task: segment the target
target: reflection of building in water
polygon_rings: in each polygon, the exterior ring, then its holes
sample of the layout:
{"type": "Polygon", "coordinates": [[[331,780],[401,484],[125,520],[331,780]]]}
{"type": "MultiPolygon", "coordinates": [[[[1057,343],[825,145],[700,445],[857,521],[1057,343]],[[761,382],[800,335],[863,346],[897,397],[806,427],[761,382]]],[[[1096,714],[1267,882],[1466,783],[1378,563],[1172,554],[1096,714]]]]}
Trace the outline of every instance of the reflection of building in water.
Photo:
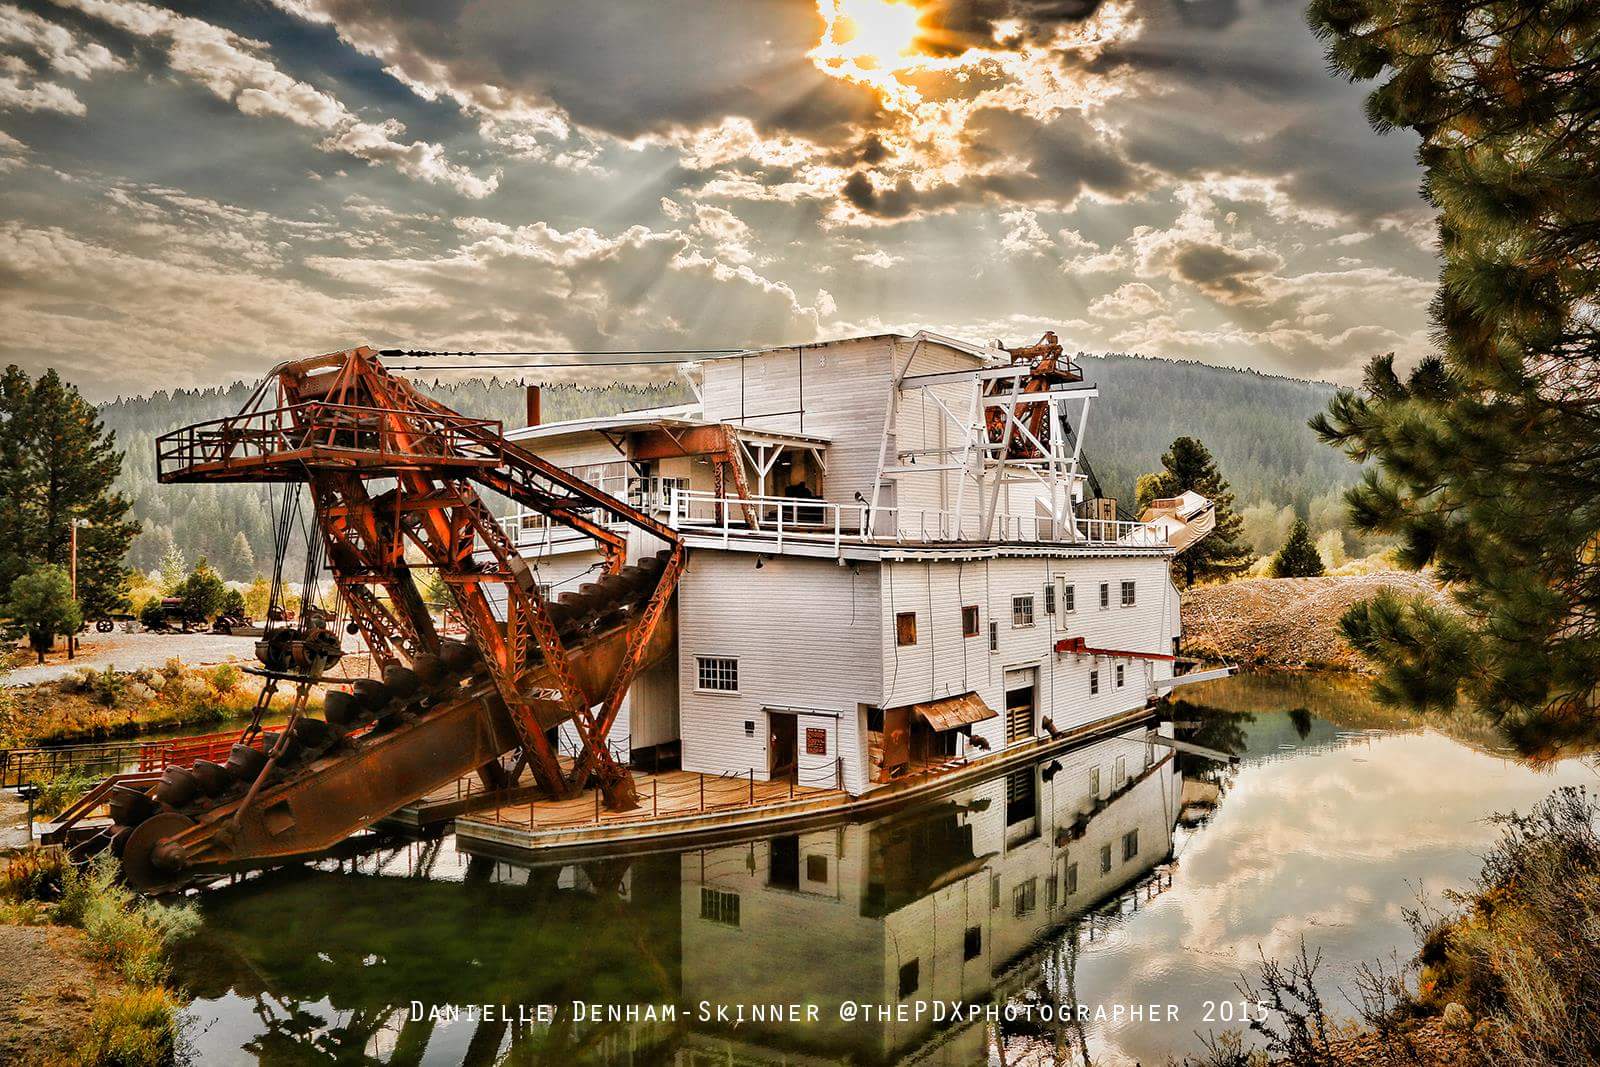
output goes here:
{"type": "MultiPolygon", "coordinates": [[[[885,1062],[916,1054],[940,1063],[963,1064],[986,1057],[987,1024],[941,1026],[930,1020],[840,1022],[838,1008],[845,999],[875,1006],[1042,996],[1070,1002],[1076,919],[1140,882],[1169,857],[1182,785],[1170,750],[1135,739],[1111,738],[880,819],[727,847],[535,866],[472,859],[463,884],[437,880],[429,846],[367,856],[356,862],[361,874],[299,868],[205,893],[206,927],[178,965],[193,993],[200,1062],[500,1063],[547,1062],[726,1064],[805,1054],[825,1062],[885,1062]],[[573,1000],[612,1005],[672,1004],[689,1011],[673,1022],[538,1023],[465,1020],[448,1025],[410,1017],[410,1005],[570,1005],[573,1000]],[[694,1017],[700,1001],[716,1005],[816,1003],[819,1021],[718,1025],[694,1017]]],[[[1014,1043],[1034,1036],[1007,1023],[1001,1034],[1014,1043]]]]}
{"type": "Polygon", "coordinates": [[[1050,950],[1055,935],[1096,904],[1139,883],[1170,856],[1182,785],[1168,749],[1114,737],[886,819],[683,855],[682,993],[687,1002],[817,1003],[820,1018],[813,1024],[747,1022],[737,1027],[691,1022],[691,1045],[716,1062],[765,1062],[771,1050],[802,1050],[830,1060],[887,1061],[920,1051],[937,1062],[966,1063],[987,1059],[988,1028],[980,1022],[953,1028],[925,1018],[840,1021],[839,1006],[848,1000],[876,1007],[939,1001],[981,1003],[1042,987],[1053,1002],[1069,1000],[1071,974],[1051,974],[1063,958],[1050,950]]]}

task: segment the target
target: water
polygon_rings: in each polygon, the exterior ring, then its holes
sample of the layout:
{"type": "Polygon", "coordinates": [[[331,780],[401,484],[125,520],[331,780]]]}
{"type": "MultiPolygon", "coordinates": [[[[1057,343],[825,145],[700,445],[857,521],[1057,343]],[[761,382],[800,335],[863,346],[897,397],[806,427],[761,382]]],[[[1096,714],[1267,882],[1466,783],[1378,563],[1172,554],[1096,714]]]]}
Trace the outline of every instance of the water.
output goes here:
{"type": "Polygon", "coordinates": [[[1002,777],[881,818],[719,847],[629,855],[575,865],[519,865],[456,853],[449,840],[398,845],[347,862],[250,878],[200,894],[205,924],[177,965],[195,998],[186,1015],[199,1063],[492,1063],[509,1052],[512,1062],[763,1063],[786,1057],[830,1062],[1081,1063],[1080,1041],[1097,1064],[1158,1063],[1199,1049],[1198,1034],[1225,1029],[1241,1012],[1236,982],[1265,955],[1287,957],[1305,943],[1325,956],[1320,976],[1330,990],[1360,962],[1411,952],[1403,909],[1470,881],[1498,810],[1526,809],[1560,785],[1591,782],[1593,768],[1575,758],[1534,770],[1493,749],[1484,736],[1453,736],[1375,707],[1350,683],[1300,676],[1253,676],[1200,686],[1173,709],[1194,741],[1242,755],[1233,768],[1136,740],[1108,739],[1064,755],[1019,777],[1002,777]],[[678,1017],[573,1023],[573,1005],[673,1005],[678,1017]],[[815,1004],[814,1020],[718,1021],[717,1006],[815,1004]],[[491,1005],[508,1021],[412,1019],[412,1007],[491,1005]],[[560,1006],[556,1025],[539,1023],[538,1005],[560,1006]],[[990,1003],[1013,1011],[1011,1020],[981,1018],[990,1003]],[[981,1016],[949,1022],[951,1001],[981,1016]],[[841,1019],[845,1003],[882,1017],[841,1019]],[[1045,1010],[1076,1004],[1081,1023],[1045,1010]]]}

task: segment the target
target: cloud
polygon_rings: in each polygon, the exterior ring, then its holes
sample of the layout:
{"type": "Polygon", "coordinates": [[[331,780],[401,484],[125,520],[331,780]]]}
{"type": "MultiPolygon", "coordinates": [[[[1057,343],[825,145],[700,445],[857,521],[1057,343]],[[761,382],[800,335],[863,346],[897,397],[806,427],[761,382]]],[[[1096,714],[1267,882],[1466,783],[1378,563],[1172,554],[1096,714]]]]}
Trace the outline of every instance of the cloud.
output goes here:
{"type": "Polygon", "coordinates": [[[51,111],[80,117],[86,113],[86,107],[72,89],[51,82],[37,82],[25,86],[18,78],[10,76],[0,76],[0,110],[51,111]]]}
{"type": "Polygon", "coordinates": [[[904,261],[904,257],[892,254],[882,249],[874,249],[867,252],[858,253],[852,256],[852,260],[880,270],[887,270],[904,261]]]}
{"type": "Polygon", "coordinates": [[[1168,302],[1157,290],[1143,283],[1131,282],[1122,285],[1112,292],[1096,299],[1089,305],[1089,313],[1095,317],[1107,319],[1145,318],[1165,310],[1168,302]]]}
{"type": "Polygon", "coordinates": [[[393,118],[377,123],[361,120],[333,95],[283,73],[263,55],[270,46],[204,21],[135,2],[104,0],[53,0],[133,36],[163,43],[169,68],[193,80],[246,115],[273,117],[327,134],[317,145],[321,150],[348,154],[374,164],[387,163],[409,177],[450,187],[463,196],[477,199],[491,194],[498,185],[499,176],[479,177],[467,167],[447,161],[442,146],[422,141],[403,141],[405,126],[393,118]]]}
{"type": "Polygon", "coordinates": [[[66,29],[38,15],[9,4],[0,4],[0,47],[10,54],[29,53],[52,72],[79,79],[87,79],[99,72],[125,69],[125,63],[98,42],[81,43],[66,29]]]}

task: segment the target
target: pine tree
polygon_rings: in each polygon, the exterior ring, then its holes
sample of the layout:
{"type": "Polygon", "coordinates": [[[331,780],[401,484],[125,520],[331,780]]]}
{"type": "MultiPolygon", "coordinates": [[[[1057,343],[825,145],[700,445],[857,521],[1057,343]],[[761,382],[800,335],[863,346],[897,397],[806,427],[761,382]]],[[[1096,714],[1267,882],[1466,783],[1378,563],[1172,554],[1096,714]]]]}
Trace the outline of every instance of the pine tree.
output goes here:
{"type": "Polygon", "coordinates": [[[1239,544],[1243,524],[1235,508],[1235,499],[1209,450],[1197,439],[1185,436],[1176,439],[1161,459],[1163,470],[1140,478],[1138,491],[1141,507],[1156,498],[1177,496],[1186,491],[1193,491],[1209,499],[1214,506],[1216,521],[1214,529],[1176,558],[1173,564],[1174,577],[1187,587],[1199,580],[1226,578],[1247,569],[1253,561],[1251,550],[1239,544]]]}
{"type": "Polygon", "coordinates": [[[101,617],[125,608],[128,573],[123,560],[139,525],[127,519],[130,501],[113,487],[122,470],[123,454],[115,448],[115,435],[105,430],[94,407],[52,369],[33,381],[14,365],[0,379],[0,465],[0,581],[8,581],[42,563],[70,567],[74,525],[77,529],[78,598],[86,618],[101,617]]]}
{"type": "Polygon", "coordinates": [[[165,530],[165,542],[158,566],[160,577],[160,588],[165,595],[173,595],[184,580],[187,574],[187,562],[170,530],[165,530]]]}
{"type": "Polygon", "coordinates": [[[77,632],[83,622],[83,615],[78,603],[72,600],[69,576],[66,569],[45,563],[16,578],[9,588],[5,608],[13,626],[26,633],[40,663],[44,662],[45,653],[52,649],[56,636],[68,636],[77,632]]]}
{"type": "Polygon", "coordinates": [[[1304,519],[1296,519],[1284,544],[1272,559],[1272,572],[1274,577],[1281,578],[1316,577],[1324,574],[1324,565],[1310,534],[1309,528],[1304,519]]]}
{"type": "Polygon", "coordinates": [[[251,581],[256,575],[256,559],[248,539],[243,531],[236,533],[230,550],[228,571],[234,580],[243,581],[251,581]]]}
{"type": "Polygon", "coordinates": [[[1370,362],[1361,391],[1342,391],[1311,425],[1326,440],[1368,465],[1364,480],[1346,496],[1357,528],[1396,535],[1403,564],[1431,568],[1448,584],[1458,611],[1386,595],[1351,609],[1342,623],[1351,641],[1380,666],[1379,695],[1396,703],[1450,707],[1464,696],[1514,730],[1592,721],[1600,679],[1600,324],[1600,124],[1600,4],[1580,0],[1313,0],[1309,14],[1335,68],[1354,80],[1381,80],[1368,99],[1368,119],[1381,131],[1406,127],[1419,135],[1424,196],[1438,209],[1443,270],[1431,313],[1440,351],[1402,378],[1389,355],[1370,362]]]}

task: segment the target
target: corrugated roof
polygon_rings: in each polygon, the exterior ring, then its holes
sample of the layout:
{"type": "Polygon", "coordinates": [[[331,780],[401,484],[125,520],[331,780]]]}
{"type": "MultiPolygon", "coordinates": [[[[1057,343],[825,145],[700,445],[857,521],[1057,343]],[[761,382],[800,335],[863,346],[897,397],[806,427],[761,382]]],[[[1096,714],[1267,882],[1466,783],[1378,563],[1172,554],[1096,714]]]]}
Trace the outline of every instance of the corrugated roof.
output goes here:
{"type": "Polygon", "coordinates": [[[937,732],[947,731],[998,717],[998,713],[987,705],[975,691],[911,705],[912,714],[924,720],[930,728],[937,732]]]}

